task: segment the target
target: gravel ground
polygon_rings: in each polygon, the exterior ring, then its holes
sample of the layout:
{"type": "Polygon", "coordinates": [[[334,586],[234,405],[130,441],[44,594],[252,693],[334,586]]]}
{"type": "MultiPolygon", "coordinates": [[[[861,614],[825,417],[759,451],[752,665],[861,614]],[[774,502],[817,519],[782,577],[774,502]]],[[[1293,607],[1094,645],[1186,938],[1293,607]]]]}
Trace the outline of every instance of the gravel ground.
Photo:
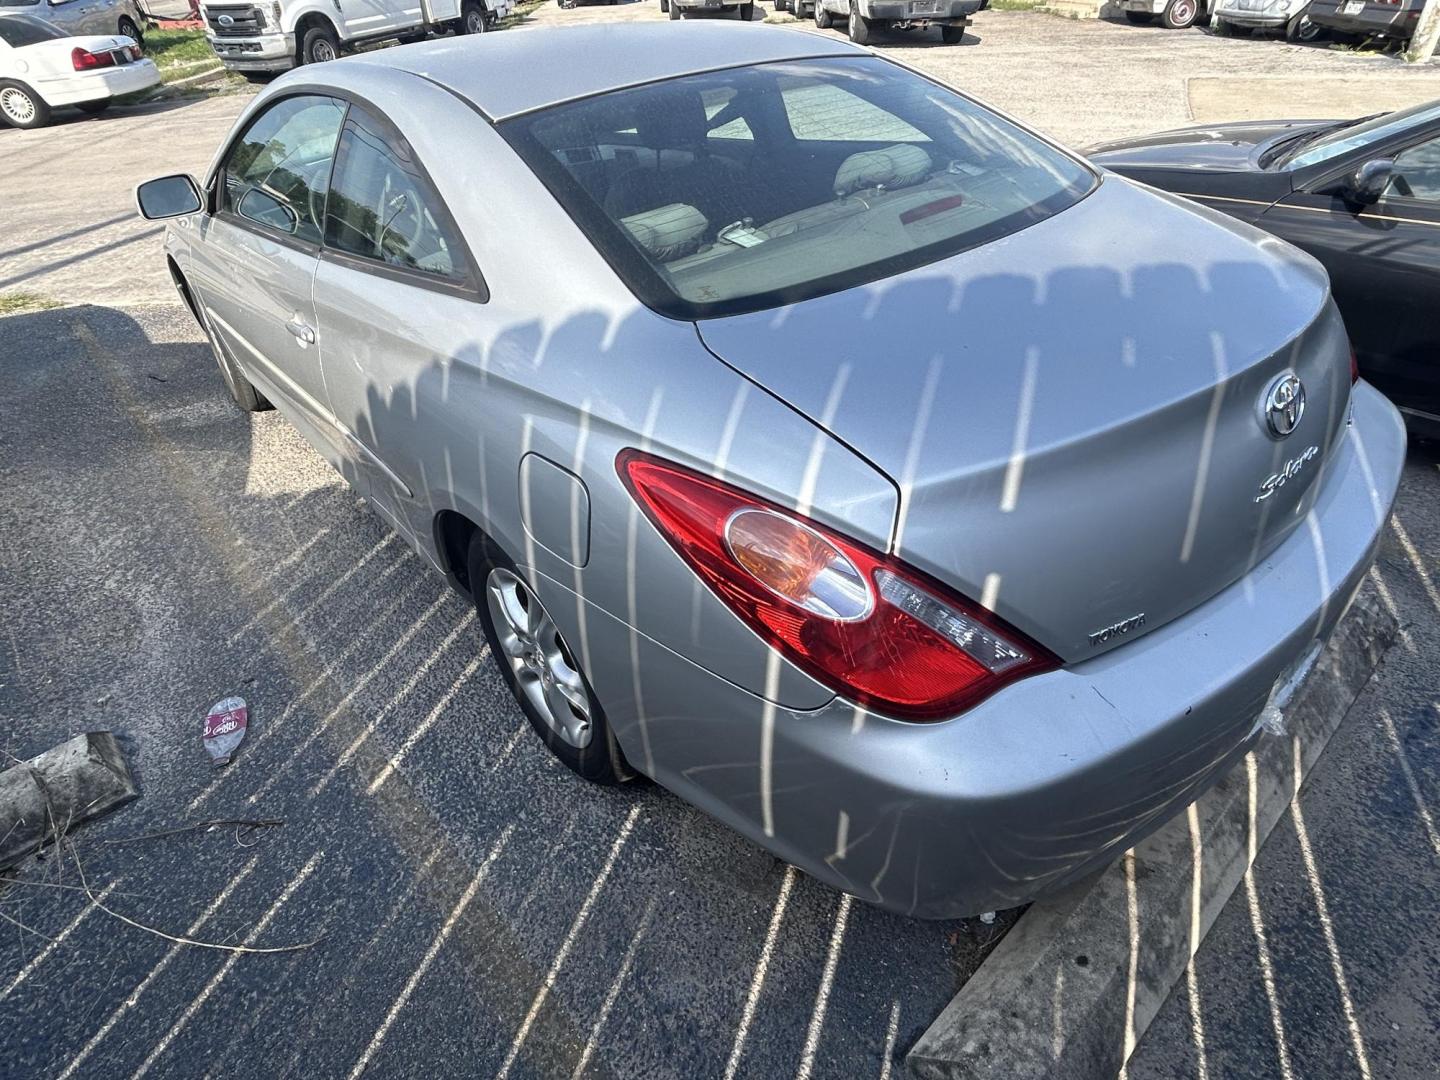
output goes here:
{"type": "MultiPolygon", "coordinates": [[[[0,291],[37,293],[74,306],[0,319],[0,612],[0,749],[24,757],[89,726],[121,731],[145,797],[76,837],[87,880],[111,908],[174,933],[261,946],[321,940],[305,951],[237,958],[148,936],[90,907],[73,862],[32,862],[0,897],[0,930],[0,1058],[5,1076],[345,1075],[362,1063],[384,1075],[647,1076],[884,1076],[1004,927],[914,923],[841,901],[651,785],[619,793],[585,788],[549,760],[485,663],[465,604],[419,564],[277,415],[233,412],[192,320],[177,308],[157,253],[156,228],[130,213],[132,184],[162,171],[202,171],[243,97],[72,119],[47,132],[0,131],[0,179],[9,225],[0,247],[0,291]],[[212,773],[197,739],[204,708],[233,691],[251,700],[253,733],[230,770],[212,773]],[[283,818],[284,827],[241,837],[231,830],[118,846],[102,842],[206,818],[283,818]]],[[[1419,1075],[1440,1056],[1435,982],[1439,783],[1440,472],[1433,449],[1415,448],[1378,570],[1409,633],[1337,738],[1290,825],[1264,850],[1250,891],[1238,892],[1197,959],[1195,994],[1176,994],[1141,1046],[1134,1075],[1347,1075],[1419,1075]]],[[[970,47],[925,47],[898,37],[894,52],[1074,144],[1211,117],[1194,109],[1250,108],[1256,78],[1283,96],[1297,86],[1440,97],[1435,75],[1369,56],[1022,14],[985,12],[970,47]]],[[[530,23],[659,17],[655,4],[536,11],[530,23]]]]}

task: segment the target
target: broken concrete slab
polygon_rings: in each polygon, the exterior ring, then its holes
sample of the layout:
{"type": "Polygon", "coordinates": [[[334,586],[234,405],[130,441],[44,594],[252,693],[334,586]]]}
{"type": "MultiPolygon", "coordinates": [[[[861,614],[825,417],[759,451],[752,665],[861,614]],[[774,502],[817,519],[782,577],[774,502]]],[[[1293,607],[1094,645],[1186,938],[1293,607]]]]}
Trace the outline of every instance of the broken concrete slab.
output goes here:
{"type": "Polygon", "coordinates": [[[912,1074],[925,1080],[1110,1080],[1118,1074],[1273,829],[1399,631],[1368,583],[1336,630],[1286,714],[1287,732],[1282,736],[1265,735],[1229,774],[1187,809],[1100,874],[1060,894],[1033,904],[905,1057],[912,1074]]]}
{"type": "Polygon", "coordinates": [[[112,734],[106,730],[79,735],[33,758],[0,772],[0,870],[9,867],[40,844],[63,835],[76,824],[105,812],[139,796],[129,768],[112,734]]]}

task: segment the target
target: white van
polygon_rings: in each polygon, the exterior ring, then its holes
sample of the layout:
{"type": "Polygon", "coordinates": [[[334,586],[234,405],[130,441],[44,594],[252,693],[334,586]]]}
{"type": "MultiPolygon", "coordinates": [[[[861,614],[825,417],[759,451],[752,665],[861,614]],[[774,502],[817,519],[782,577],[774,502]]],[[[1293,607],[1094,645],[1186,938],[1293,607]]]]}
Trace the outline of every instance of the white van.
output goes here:
{"type": "Polygon", "coordinates": [[[266,0],[254,3],[201,0],[207,38],[225,68],[256,77],[305,64],[328,61],[359,45],[387,40],[414,41],[438,32],[479,33],[491,28],[513,8],[514,0],[397,0],[349,0],[342,6],[332,0],[266,0]]]}

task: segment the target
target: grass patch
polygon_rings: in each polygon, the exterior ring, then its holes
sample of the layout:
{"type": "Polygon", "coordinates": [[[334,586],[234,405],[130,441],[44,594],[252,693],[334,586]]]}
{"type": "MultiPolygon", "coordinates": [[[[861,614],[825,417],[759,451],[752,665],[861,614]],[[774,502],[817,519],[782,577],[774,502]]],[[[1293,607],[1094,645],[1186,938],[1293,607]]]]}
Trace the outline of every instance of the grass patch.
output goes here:
{"type": "Polygon", "coordinates": [[[26,312],[46,310],[61,306],[59,303],[37,294],[23,293],[0,293],[0,317],[26,312]]]}
{"type": "Polygon", "coordinates": [[[152,29],[145,37],[143,48],[146,55],[155,62],[164,83],[205,72],[220,67],[220,62],[200,29],[166,30],[152,29]]]}
{"type": "Polygon", "coordinates": [[[499,21],[498,28],[503,29],[518,25],[527,21],[531,13],[541,6],[547,0],[519,0],[514,7],[509,15],[499,21]]]}

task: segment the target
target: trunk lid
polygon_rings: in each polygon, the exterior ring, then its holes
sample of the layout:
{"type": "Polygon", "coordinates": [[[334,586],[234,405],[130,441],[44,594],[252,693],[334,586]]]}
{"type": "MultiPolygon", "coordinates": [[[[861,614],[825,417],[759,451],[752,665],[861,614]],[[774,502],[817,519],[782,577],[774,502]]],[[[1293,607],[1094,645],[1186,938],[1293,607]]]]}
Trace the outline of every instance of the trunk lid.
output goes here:
{"type": "Polygon", "coordinates": [[[1068,661],[1087,658],[1160,627],[1244,576],[1304,520],[1346,415],[1350,388],[1348,343],[1322,269],[1310,257],[1266,234],[1175,198],[1111,177],[1072,209],[1009,237],[894,278],[778,309],[701,322],[699,332],[713,354],[819,423],[897,482],[902,496],[893,548],[900,557],[986,605],[1068,661]],[[1302,380],[1308,405],[1291,435],[1280,439],[1268,432],[1262,396],[1288,370],[1302,380]]]}

